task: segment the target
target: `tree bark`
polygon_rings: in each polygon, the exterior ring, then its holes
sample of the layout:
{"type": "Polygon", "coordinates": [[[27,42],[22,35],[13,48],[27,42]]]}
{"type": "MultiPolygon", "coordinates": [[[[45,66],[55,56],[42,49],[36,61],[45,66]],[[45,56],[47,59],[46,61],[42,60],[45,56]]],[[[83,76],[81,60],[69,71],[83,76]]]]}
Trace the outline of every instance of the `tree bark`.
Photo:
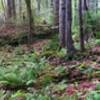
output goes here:
{"type": "Polygon", "coordinates": [[[73,44],[72,36],[71,32],[72,34],[72,28],[71,30],[72,24],[72,0],[66,0],[66,4],[65,2],[66,6],[66,14],[65,12],[66,16],[66,19],[65,17],[66,25],[65,23],[66,28],[65,31],[66,35],[65,33],[65,39],[67,51],[69,54],[73,54],[75,52],[75,48],[73,44]]]}
{"type": "Polygon", "coordinates": [[[8,19],[12,17],[14,17],[15,19],[16,15],[16,9],[15,4],[15,0],[7,0],[7,13],[8,19]]]}
{"type": "Polygon", "coordinates": [[[87,0],[84,0],[84,10],[87,11],[88,11],[88,9],[87,0]]]}
{"type": "Polygon", "coordinates": [[[32,43],[32,37],[33,25],[33,19],[31,7],[31,0],[25,0],[27,8],[27,12],[29,20],[29,29],[28,40],[29,44],[32,43]]]}
{"type": "Polygon", "coordinates": [[[66,7],[65,6],[66,0],[60,0],[59,5],[59,35],[60,45],[61,47],[65,47],[65,17],[66,7]]]}
{"type": "Polygon", "coordinates": [[[53,0],[54,5],[53,3],[54,7],[54,21],[56,26],[59,26],[59,0],[53,0]]]}
{"type": "Polygon", "coordinates": [[[84,51],[85,47],[84,46],[84,31],[83,24],[83,20],[82,7],[82,0],[79,0],[79,21],[80,33],[80,43],[81,51],[84,51]]]}

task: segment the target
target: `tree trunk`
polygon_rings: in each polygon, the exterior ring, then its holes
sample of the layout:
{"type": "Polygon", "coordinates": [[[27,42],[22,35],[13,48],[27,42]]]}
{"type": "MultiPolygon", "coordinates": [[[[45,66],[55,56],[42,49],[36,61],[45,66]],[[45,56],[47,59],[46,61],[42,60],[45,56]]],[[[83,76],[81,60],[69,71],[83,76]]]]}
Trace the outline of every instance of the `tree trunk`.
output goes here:
{"type": "Polygon", "coordinates": [[[26,1],[27,11],[28,16],[29,20],[29,29],[28,40],[29,44],[32,43],[32,37],[33,25],[33,19],[31,7],[31,0],[24,0],[26,1]]]}
{"type": "Polygon", "coordinates": [[[66,7],[65,6],[66,0],[60,0],[59,5],[59,35],[60,45],[61,47],[65,47],[65,17],[66,7]]]}
{"type": "Polygon", "coordinates": [[[15,4],[15,0],[7,0],[7,13],[8,19],[12,17],[14,17],[15,19],[16,15],[16,9],[15,4]]]}
{"type": "Polygon", "coordinates": [[[55,0],[53,1],[54,5],[53,3],[54,7],[54,21],[56,26],[59,26],[59,0],[55,0]]]}
{"type": "Polygon", "coordinates": [[[79,20],[80,32],[80,46],[82,51],[84,51],[85,47],[84,46],[84,33],[83,24],[83,20],[82,7],[82,0],[79,0],[79,20]]]}
{"type": "Polygon", "coordinates": [[[87,11],[88,11],[88,9],[87,0],[84,0],[84,10],[87,11]]]}
{"type": "Polygon", "coordinates": [[[66,26],[65,31],[66,35],[65,33],[65,39],[67,50],[67,51],[69,54],[73,54],[75,51],[74,44],[73,46],[72,33],[71,35],[72,31],[72,28],[71,30],[72,24],[72,1],[70,0],[66,0],[66,4],[65,2],[66,6],[66,14],[65,12],[66,16],[65,21],[66,21],[66,25],[64,26],[66,26]]]}

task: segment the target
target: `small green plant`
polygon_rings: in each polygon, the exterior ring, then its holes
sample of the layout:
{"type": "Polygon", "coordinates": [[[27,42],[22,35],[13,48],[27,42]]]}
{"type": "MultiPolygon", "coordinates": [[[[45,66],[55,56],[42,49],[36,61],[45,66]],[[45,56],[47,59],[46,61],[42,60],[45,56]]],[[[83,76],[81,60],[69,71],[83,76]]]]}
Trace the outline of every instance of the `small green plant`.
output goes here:
{"type": "Polygon", "coordinates": [[[100,45],[100,39],[96,39],[96,45],[100,45]]]}
{"type": "Polygon", "coordinates": [[[92,91],[86,96],[86,100],[100,100],[100,91],[92,91]]]}
{"type": "Polygon", "coordinates": [[[96,32],[96,38],[99,39],[100,39],[100,32],[96,32]]]}

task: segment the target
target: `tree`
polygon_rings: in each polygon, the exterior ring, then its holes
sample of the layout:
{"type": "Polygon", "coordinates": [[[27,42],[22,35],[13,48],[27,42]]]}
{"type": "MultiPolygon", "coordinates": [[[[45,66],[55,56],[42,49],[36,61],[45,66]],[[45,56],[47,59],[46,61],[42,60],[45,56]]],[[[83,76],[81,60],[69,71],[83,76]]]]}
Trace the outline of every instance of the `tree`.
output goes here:
{"type": "Polygon", "coordinates": [[[59,3],[59,35],[60,45],[61,47],[65,47],[65,19],[66,15],[65,17],[66,7],[65,6],[66,0],[60,0],[59,3]]]}
{"type": "Polygon", "coordinates": [[[66,15],[66,19],[65,17],[66,22],[65,26],[66,26],[65,30],[66,34],[65,35],[65,39],[67,50],[68,53],[71,54],[72,54],[76,51],[74,45],[73,46],[72,33],[71,35],[72,31],[72,28],[71,30],[72,24],[72,0],[66,0],[66,4],[65,2],[66,6],[66,14],[65,12],[66,15]]]}
{"type": "Polygon", "coordinates": [[[7,17],[8,19],[12,17],[16,18],[14,17],[16,17],[16,13],[15,0],[7,0],[7,17]]]}
{"type": "Polygon", "coordinates": [[[56,26],[59,26],[59,0],[53,0],[54,5],[53,3],[54,9],[54,21],[56,26]]]}
{"type": "Polygon", "coordinates": [[[89,9],[87,4],[87,0],[84,0],[84,10],[87,11],[89,10],[87,9],[89,9]]]}
{"type": "Polygon", "coordinates": [[[31,0],[25,0],[27,8],[27,12],[29,20],[29,29],[28,40],[30,44],[32,41],[32,37],[33,25],[33,19],[31,6],[31,0]]]}
{"type": "Polygon", "coordinates": [[[71,35],[72,31],[72,28],[71,30],[72,24],[72,4],[71,0],[60,0],[60,4],[59,15],[60,13],[59,18],[59,30],[60,36],[59,34],[60,38],[60,45],[66,47],[67,48],[67,52],[70,56],[71,55],[76,51],[74,45],[73,46],[72,33],[71,35]]]}
{"type": "Polygon", "coordinates": [[[80,46],[82,51],[84,51],[85,47],[84,46],[84,34],[83,23],[83,19],[82,6],[82,0],[79,0],[79,21],[80,33],[80,46]]]}

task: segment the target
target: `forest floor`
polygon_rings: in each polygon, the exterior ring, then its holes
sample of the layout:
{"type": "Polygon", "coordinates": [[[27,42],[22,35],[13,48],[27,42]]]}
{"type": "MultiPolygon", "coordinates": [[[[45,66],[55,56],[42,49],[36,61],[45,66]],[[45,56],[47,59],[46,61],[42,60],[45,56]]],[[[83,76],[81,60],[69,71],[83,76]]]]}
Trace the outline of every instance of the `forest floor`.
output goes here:
{"type": "Polygon", "coordinates": [[[14,33],[18,33],[27,32],[28,29],[27,26],[23,25],[25,26],[21,26],[7,25],[2,25],[2,27],[0,27],[0,37],[11,35],[12,36],[16,34],[14,33]]]}
{"type": "Polygon", "coordinates": [[[91,49],[88,50],[84,52],[83,53],[79,52],[74,56],[70,58],[66,55],[66,51],[63,47],[60,51],[58,48],[58,42],[57,40],[56,42],[54,38],[52,39],[40,39],[33,42],[30,46],[26,44],[21,44],[17,46],[8,45],[2,46],[0,48],[0,96],[0,100],[100,100],[100,46],[95,46],[91,49]]]}

